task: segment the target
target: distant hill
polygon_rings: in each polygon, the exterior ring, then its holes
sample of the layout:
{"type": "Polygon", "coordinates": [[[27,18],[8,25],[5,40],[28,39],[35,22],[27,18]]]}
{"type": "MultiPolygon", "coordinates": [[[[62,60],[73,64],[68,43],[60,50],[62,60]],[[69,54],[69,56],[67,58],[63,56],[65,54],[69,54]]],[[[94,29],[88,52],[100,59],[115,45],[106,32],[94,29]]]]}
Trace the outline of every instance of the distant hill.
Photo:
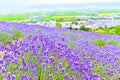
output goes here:
{"type": "Polygon", "coordinates": [[[74,9],[78,8],[76,9],[89,9],[87,8],[92,9],[120,9],[120,1],[116,1],[112,2],[95,2],[87,3],[83,3],[79,4],[81,3],[77,4],[55,4],[41,5],[33,5],[29,7],[34,9],[35,8],[42,9],[46,8],[53,9],[64,8],[69,9],[69,8],[74,9]]]}

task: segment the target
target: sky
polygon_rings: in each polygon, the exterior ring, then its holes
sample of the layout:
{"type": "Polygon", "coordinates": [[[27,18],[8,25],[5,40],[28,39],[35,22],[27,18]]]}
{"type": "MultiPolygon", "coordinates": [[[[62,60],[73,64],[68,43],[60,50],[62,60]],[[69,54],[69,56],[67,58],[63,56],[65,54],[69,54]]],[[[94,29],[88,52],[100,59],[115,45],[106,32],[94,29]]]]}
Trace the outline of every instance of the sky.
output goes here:
{"type": "Polygon", "coordinates": [[[25,5],[32,5],[45,4],[57,4],[62,3],[60,4],[73,3],[82,3],[95,2],[105,2],[116,1],[118,0],[0,0],[0,6],[7,6],[18,5],[22,5],[20,6],[25,5]]]}
{"type": "Polygon", "coordinates": [[[39,3],[43,4],[41,3],[46,4],[47,3],[52,4],[63,3],[61,4],[66,3],[64,4],[69,3],[82,3],[95,2],[104,2],[117,1],[115,0],[33,0],[31,1],[36,1],[34,2],[41,4],[39,3]]]}
{"type": "Polygon", "coordinates": [[[0,0],[0,10],[4,9],[8,8],[6,9],[20,8],[25,8],[29,6],[36,5],[43,5],[46,4],[44,5],[49,4],[63,4],[76,3],[83,3],[96,2],[106,2],[117,1],[119,0],[0,0]]]}

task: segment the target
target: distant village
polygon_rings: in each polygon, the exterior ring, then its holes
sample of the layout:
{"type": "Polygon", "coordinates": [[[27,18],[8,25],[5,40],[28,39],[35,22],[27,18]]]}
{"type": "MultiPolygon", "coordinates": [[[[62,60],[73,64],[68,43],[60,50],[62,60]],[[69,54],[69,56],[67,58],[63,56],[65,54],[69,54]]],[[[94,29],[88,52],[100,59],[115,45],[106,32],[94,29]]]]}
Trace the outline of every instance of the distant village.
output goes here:
{"type": "MultiPolygon", "coordinates": [[[[106,27],[110,27],[118,25],[120,25],[120,15],[115,15],[107,16],[103,15],[105,16],[76,16],[76,22],[74,23],[72,23],[72,18],[71,21],[65,21],[59,22],[59,24],[61,24],[62,29],[63,28],[67,28],[72,27],[74,29],[75,28],[79,28],[84,25],[85,26],[88,28],[95,29],[99,28],[100,27],[105,28],[106,27]]],[[[49,21],[44,21],[42,22],[38,20],[42,18],[37,17],[37,20],[36,17],[33,17],[29,19],[34,20],[36,20],[36,24],[43,25],[47,27],[56,27],[56,25],[57,21],[51,21],[53,20],[49,21]]]]}

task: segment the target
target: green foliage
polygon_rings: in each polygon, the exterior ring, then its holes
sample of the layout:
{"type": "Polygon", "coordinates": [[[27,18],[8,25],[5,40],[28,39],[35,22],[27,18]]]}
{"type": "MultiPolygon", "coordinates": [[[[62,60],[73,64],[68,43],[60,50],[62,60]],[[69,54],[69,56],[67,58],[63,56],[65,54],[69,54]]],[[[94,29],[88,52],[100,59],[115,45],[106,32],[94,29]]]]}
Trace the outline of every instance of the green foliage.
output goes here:
{"type": "Polygon", "coordinates": [[[94,42],[96,45],[101,46],[105,46],[106,45],[106,41],[105,40],[95,39],[94,42]]]}
{"type": "Polygon", "coordinates": [[[2,73],[0,71],[0,80],[3,80],[3,76],[4,77],[2,73]]]}
{"type": "Polygon", "coordinates": [[[93,32],[100,33],[104,34],[106,32],[102,29],[98,29],[93,32]]]}
{"type": "Polygon", "coordinates": [[[93,31],[95,32],[100,33],[104,34],[102,33],[107,34],[116,34],[120,35],[120,26],[115,26],[113,27],[106,27],[105,29],[101,28],[99,28],[96,30],[93,31]]]}
{"type": "Polygon", "coordinates": [[[78,28],[74,28],[74,30],[78,30],[78,28]]]}
{"type": "Polygon", "coordinates": [[[73,24],[77,25],[79,23],[75,20],[73,20],[71,24],[73,24]]]}
{"type": "Polygon", "coordinates": [[[39,33],[43,30],[40,29],[37,29],[36,32],[39,33]]]}
{"type": "Polygon", "coordinates": [[[108,27],[110,28],[106,28],[104,29],[105,33],[110,34],[115,34],[115,32],[114,27],[108,27]]]}
{"type": "Polygon", "coordinates": [[[109,34],[115,34],[115,31],[113,30],[109,30],[109,34]]]}
{"type": "Polygon", "coordinates": [[[20,39],[18,38],[22,38],[23,34],[24,33],[20,30],[14,29],[16,28],[11,28],[11,32],[13,33],[14,37],[20,39]]]}
{"type": "Polygon", "coordinates": [[[87,28],[86,32],[87,31],[91,31],[92,33],[92,29],[91,28],[87,28]]]}
{"type": "Polygon", "coordinates": [[[102,66],[102,64],[97,62],[96,63],[93,68],[93,69],[95,73],[100,75],[104,77],[106,79],[104,80],[108,80],[109,76],[108,74],[104,74],[106,70],[106,67],[104,66],[102,66]]]}
{"type": "Polygon", "coordinates": [[[118,43],[117,46],[120,47],[120,43],[118,43]]]}
{"type": "Polygon", "coordinates": [[[107,27],[109,28],[105,27],[105,29],[114,29],[113,25],[112,27],[107,27]]]}
{"type": "Polygon", "coordinates": [[[72,32],[67,31],[62,33],[61,32],[61,36],[69,35],[73,35],[72,32]]]}
{"type": "Polygon", "coordinates": [[[73,41],[69,41],[68,44],[69,47],[75,48],[76,47],[73,41]]]}
{"type": "Polygon", "coordinates": [[[87,26],[83,25],[78,29],[81,30],[88,31],[92,31],[92,29],[91,28],[87,28],[85,27],[87,26]]]}
{"type": "Polygon", "coordinates": [[[82,30],[86,30],[86,29],[85,25],[83,25],[78,29],[82,30]]]}
{"type": "Polygon", "coordinates": [[[56,21],[59,22],[63,22],[65,20],[61,19],[57,19],[56,21]]]}
{"type": "Polygon", "coordinates": [[[13,37],[9,34],[5,32],[1,32],[0,30],[0,41],[1,43],[3,39],[4,41],[4,45],[6,46],[7,45],[9,40],[12,41],[13,41],[13,37]]]}
{"type": "Polygon", "coordinates": [[[62,28],[62,24],[58,22],[56,22],[56,27],[58,28],[62,28]]]}
{"type": "Polygon", "coordinates": [[[16,65],[11,62],[9,62],[9,65],[7,67],[7,71],[10,71],[12,75],[13,73],[14,75],[14,68],[16,68],[18,66],[16,65]]]}
{"type": "Polygon", "coordinates": [[[113,45],[115,45],[119,44],[119,42],[114,40],[108,40],[109,43],[113,45]]]}
{"type": "Polygon", "coordinates": [[[99,10],[98,12],[99,14],[103,14],[107,13],[105,14],[112,13],[110,14],[115,13],[120,13],[120,10],[115,10],[117,9],[112,10],[114,9],[109,10],[105,9],[106,10],[99,10]]]}
{"type": "Polygon", "coordinates": [[[120,65],[120,61],[118,61],[119,66],[120,65]]]}
{"type": "Polygon", "coordinates": [[[119,35],[120,35],[120,26],[115,26],[114,29],[115,29],[115,33],[119,35]]]}

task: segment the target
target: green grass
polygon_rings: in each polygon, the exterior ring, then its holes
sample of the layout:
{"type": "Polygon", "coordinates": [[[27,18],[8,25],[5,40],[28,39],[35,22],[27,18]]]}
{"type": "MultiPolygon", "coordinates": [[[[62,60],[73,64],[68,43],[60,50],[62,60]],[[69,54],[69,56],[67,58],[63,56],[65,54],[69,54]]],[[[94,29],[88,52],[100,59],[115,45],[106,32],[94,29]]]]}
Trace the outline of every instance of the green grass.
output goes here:
{"type": "Polygon", "coordinates": [[[94,42],[97,46],[105,46],[107,44],[105,40],[95,39],[94,42]]]}
{"type": "Polygon", "coordinates": [[[62,36],[71,35],[75,35],[71,33],[73,32],[71,32],[67,31],[60,34],[62,36]]]}
{"type": "Polygon", "coordinates": [[[10,29],[15,38],[21,39],[23,36],[23,32],[20,30],[14,29],[16,28],[12,28],[10,29]]]}
{"type": "Polygon", "coordinates": [[[13,41],[13,37],[8,33],[0,31],[0,41],[1,43],[4,39],[4,44],[5,46],[8,45],[8,41],[11,40],[9,41],[13,41]]]}
{"type": "Polygon", "coordinates": [[[68,46],[72,48],[76,48],[76,46],[73,41],[68,41],[68,46]]]}
{"type": "Polygon", "coordinates": [[[98,11],[98,15],[109,15],[107,16],[111,15],[120,14],[120,10],[116,9],[112,10],[100,10],[98,11]]]}
{"type": "Polygon", "coordinates": [[[0,16],[0,20],[1,20],[14,21],[14,20],[18,21],[22,20],[26,20],[27,18],[27,16],[19,15],[6,15],[4,16],[0,16]]]}
{"type": "Polygon", "coordinates": [[[0,80],[3,80],[4,77],[0,71],[0,80]]]}
{"type": "Polygon", "coordinates": [[[35,16],[43,16],[48,15],[40,12],[32,12],[30,13],[26,13],[16,14],[12,14],[2,15],[0,16],[0,20],[14,21],[16,20],[17,21],[26,20],[30,18],[28,17],[35,16]]]}
{"type": "Polygon", "coordinates": [[[51,20],[62,21],[60,20],[65,21],[70,21],[68,19],[72,20],[70,19],[76,19],[76,16],[91,16],[91,14],[81,14],[80,12],[72,11],[65,11],[63,12],[55,12],[51,14],[49,13],[35,12],[28,13],[16,14],[12,14],[2,15],[0,16],[0,20],[15,21],[13,20],[19,21],[23,20],[27,20],[30,18],[28,17],[34,16],[43,17],[45,18],[41,21],[47,21],[51,20]]]}
{"type": "Polygon", "coordinates": [[[108,40],[108,43],[114,45],[118,45],[120,43],[118,41],[112,40],[108,40]]]}
{"type": "MultiPolygon", "coordinates": [[[[70,10],[68,11],[60,11],[52,13],[53,14],[49,13],[35,12],[30,12],[32,13],[28,12],[28,13],[14,14],[1,15],[0,18],[0,20],[14,21],[14,20],[18,21],[25,20],[29,19],[29,17],[34,16],[39,16],[44,17],[43,21],[55,20],[58,21],[70,21],[67,19],[76,19],[76,16],[90,16],[105,15],[120,14],[120,10],[99,10],[97,13],[99,14],[92,14],[88,13],[84,14],[77,11],[70,10]]],[[[84,10],[84,11],[89,12],[88,10],[84,10]]]]}
{"type": "Polygon", "coordinates": [[[38,33],[42,32],[42,30],[40,29],[36,29],[35,32],[38,33]]]}

